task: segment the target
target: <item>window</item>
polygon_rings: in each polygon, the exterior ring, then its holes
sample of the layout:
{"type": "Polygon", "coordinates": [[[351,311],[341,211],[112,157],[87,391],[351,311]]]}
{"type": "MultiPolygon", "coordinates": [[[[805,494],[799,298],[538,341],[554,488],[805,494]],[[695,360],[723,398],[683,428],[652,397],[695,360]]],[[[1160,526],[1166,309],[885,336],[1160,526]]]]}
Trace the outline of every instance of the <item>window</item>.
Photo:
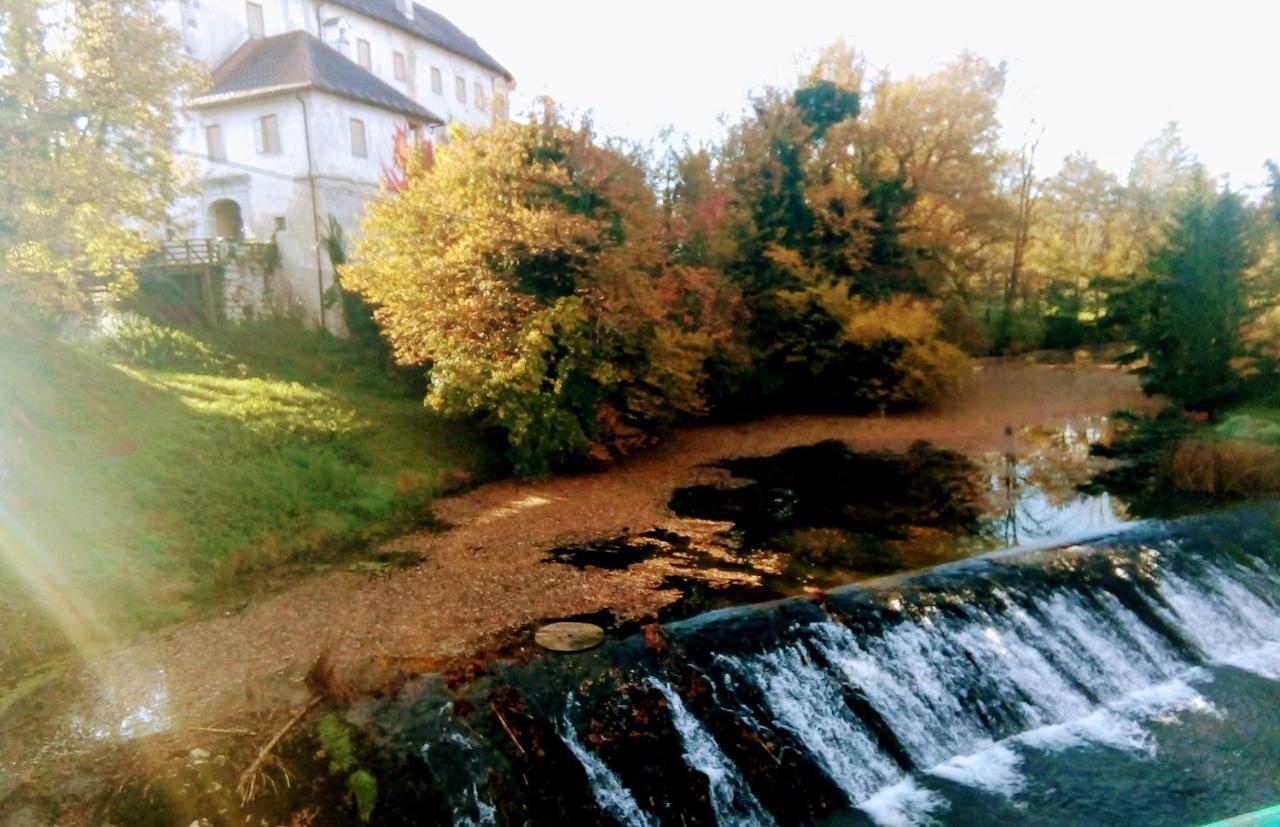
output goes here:
{"type": "Polygon", "coordinates": [[[486,110],[485,88],[478,80],[474,85],[474,104],[477,109],[486,110]]]}
{"type": "Polygon", "coordinates": [[[282,232],[287,231],[287,221],[286,216],[275,216],[273,219],[273,224],[274,232],[282,232]]]}
{"type": "Polygon", "coordinates": [[[368,70],[372,70],[371,49],[369,41],[365,39],[357,39],[357,60],[358,64],[368,70]]]}
{"type": "Polygon", "coordinates": [[[281,151],[277,117],[273,115],[267,115],[258,119],[256,131],[258,152],[264,154],[275,154],[281,151]]]}
{"type": "Polygon", "coordinates": [[[393,64],[394,76],[396,80],[405,81],[407,78],[405,55],[397,51],[393,53],[393,64]]]}
{"type": "Polygon", "coordinates": [[[466,101],[466,83],[465,79],[461,77],[456,77],[456,96],[458,101],[465,103],[466,101]]]}
{"type": "Polygon", "coordinates": [[[260,38],[265,36],[265,30],[262,4],[257,2],[246,2],[246,14],[249,36],[256,38],[260,38]]]}
{"type": "Polygon", "coordinates": [[[366,135],[364,121],[352,117],[349,122],[350,126],[350,138],[352,155],[356,157],[364,158],[368,157],[366,135]]]}
{"type": "Polygon", "coordinates": [[[431,82],[432,90],[435,94],[439,95],[443,94],[443,87],[442,72],[440,68],[436,67],[431,67],[431,82]]]}
{"type": "Polygon", "coordinates": [[[226,159],[225,145],[222,132],[220,125],[207,125],[205,129],[206,145],[206,154],[210,160],[218,161],[222,161],[226,159]]]}

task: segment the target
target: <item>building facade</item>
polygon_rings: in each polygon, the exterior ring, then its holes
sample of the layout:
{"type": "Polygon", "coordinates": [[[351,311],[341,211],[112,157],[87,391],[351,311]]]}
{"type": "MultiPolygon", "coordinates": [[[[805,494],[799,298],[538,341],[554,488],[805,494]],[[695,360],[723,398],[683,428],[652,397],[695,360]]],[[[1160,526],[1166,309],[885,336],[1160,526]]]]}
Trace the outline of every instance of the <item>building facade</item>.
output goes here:
{"type": "Polygon", "coordinates": [[[186,51],[210,72],[211,85],[187,103],[177,150],[194,164],[200,192],[174,208],[170,237],[274,242],[279,252],[279,281],[269,298],[270,308],[227,307],[232,318],[264,312],[294,312],[309,322],[340,330],[341,321],[331,302],[334,271],[324,242],[334,221],[348,234],[356,229],[364,204],[377,194],[383,169],[391,164],[395,136],[404,129],[421,139],[440,138],[447,124],[486,125],[506,116],[506,97],[515,84],[512,75],[472,39],[439,14],[409,0],[165,0],[172,25],[180,28],[186,51]]]}

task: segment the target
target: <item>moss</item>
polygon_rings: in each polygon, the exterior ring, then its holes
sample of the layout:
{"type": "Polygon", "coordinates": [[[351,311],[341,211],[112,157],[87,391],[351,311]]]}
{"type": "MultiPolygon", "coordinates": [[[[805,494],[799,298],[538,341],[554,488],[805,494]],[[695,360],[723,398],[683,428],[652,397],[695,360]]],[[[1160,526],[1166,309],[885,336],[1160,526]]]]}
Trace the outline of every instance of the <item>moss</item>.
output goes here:
{"type": "Polygon", "coordinates": [[[370,773],[364,770],[357,770],[348,777],[348,786],[355,800],[358,817],[362,823],[369,823],[377,801],[377,783],[375,777],[370,773]]]}
{"type": "Polygon", "coordinates": [[[345,772],[355,766],[356,760],[348,729],[331,713],[321,718],[317,725],[316,734],[322,749],[329,760],[329,769],[332,774],[339,774],[345,772]]]}
{"type": "Polygon", "coordinates": [[[347,773],[347,788],[355,804],[360,822],[369,823],[377,800],[377,782],[373,774],[359,766],[349,729],[331,712],[319,720],[316,726],[316,738],[320,743],[324,758],[328,759],[328,770],[331,775],[340,776],[347,773]]]}
{"type": "Polygon", "coordinates": [[[1219,435],[1232,439],[1242,439],[1263,442],[1280,443],[1280,408],[1254,406],[1243,408],[1226,416],[1216,429],[1219,435]]]}

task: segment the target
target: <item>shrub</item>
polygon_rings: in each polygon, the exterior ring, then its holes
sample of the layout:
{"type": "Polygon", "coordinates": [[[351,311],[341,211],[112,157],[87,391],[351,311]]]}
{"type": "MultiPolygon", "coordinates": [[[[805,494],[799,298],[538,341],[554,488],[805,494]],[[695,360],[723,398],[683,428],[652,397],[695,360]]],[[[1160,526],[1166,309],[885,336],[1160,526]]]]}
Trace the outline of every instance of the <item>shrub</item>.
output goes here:
{"type": "Polygon", "coordinates": [[[1245,497],[1280,493],[1280,450],[1275,445],[1250,440],[1214,439],[1191,437],[1183,440],[1174,447],[1161,470],[1167,483],[1176,490],[1220,497],[1245,497]]]}
{"type": "Polygon", "coordinates": [[[881,302],[870,302],[852,295],[838,282],[826,286],[785,294],[784,301],[805,308],[792,310],[795,318],[826,319],[827,332],[812,325],[798,341],[790,344],[809,371],[812,392],[843,406],[857,408],[908,407],[930,403],[956,386],[966,359],[961,350],[939,338],[939,322],[930,303],[903,295],[881,302]]]}

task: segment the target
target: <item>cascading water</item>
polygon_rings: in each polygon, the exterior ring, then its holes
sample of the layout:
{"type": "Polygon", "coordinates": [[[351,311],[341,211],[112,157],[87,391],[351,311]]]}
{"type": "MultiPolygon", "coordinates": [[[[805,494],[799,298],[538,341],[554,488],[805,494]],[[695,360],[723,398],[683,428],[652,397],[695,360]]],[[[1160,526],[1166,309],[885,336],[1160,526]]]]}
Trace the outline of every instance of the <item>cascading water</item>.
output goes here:
{"type": "Polygon", "coordinates": [[[709,783],[713,809],[718,822],[757,827],[770,827],[775,824],[771,816],[762,808],[739,771],[724,755],[712,737],[686,709],[683,702],[671,687],[654,678],[649,683],[662,694],[684,747],[684,757],[690,767],[706,775],[709,783]]]}
{"type": "Polygon", "coordinates": [[[631,793],[623,786],[615,774],[595,755],[579,744],[572,724],[566,715],[562,738],[574,757],[579,761],[589,780],[593,794],[604,813],[614,818],[625,827],[650,827],[652,820],[649,815],[641,810],[631,793]]]}
{"type": "MultiPolygon", "coordinates": [[[[640,637],[614,642],[591,654],[506,667],[460,691],[474,710],[466,725],[487,763],[467,772],[495,823],[543,822],[547,797],[574,806],[574,822],[627,824],[966,823],[979,820],[1034,823],[1190,823],[1280,801],[1280,721],[1272,712],[1280,697],[1280,505],[1273,504],[1147,527],[1071,548],[975,560],[865,587],[836,590],[819,602],[800,599],[712,613],[666,627],[661,646],[640,637]],[[554,763],[559,781],[529,780],[541,761],[554,763]]],[[[444,735],[382,717],[391,741],[407,744],[444,735]]],[[[439,783],[450,776],[448,751],[425,752],[425,763],[439,783]]],[[[428,701],[406,697],[393,719],[410,720],[428,701]]]]}

